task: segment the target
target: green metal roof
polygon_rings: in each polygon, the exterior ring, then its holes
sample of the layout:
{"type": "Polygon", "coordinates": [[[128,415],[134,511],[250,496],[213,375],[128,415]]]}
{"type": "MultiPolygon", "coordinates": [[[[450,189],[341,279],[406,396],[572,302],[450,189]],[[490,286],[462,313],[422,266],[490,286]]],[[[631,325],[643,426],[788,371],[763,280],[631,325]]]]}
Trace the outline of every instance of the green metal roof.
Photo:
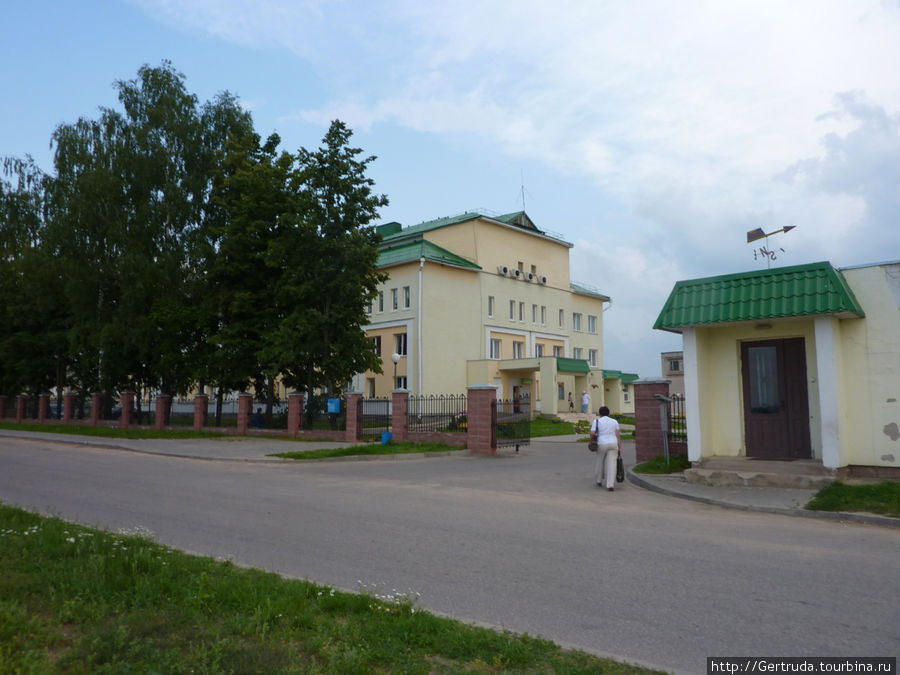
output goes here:
{"type": "Polygon", "coordinates": [[[574,283],[570,283],[570,287],[572,292],[593,297],[605,301],[610,301],[609,297],[603,294],[599,290],[583,285],[574,283]]]}
{"type": "Polygon", "coordinates": [[[658,329],[680,332],[682,327],[722,323],[821,315],[835,315],[842,318],[863,317],[864,313],[844,277],[826,261],[804,265],[681,281],[676,283],[654,325],[658,329]]]}
{"type": "Polygon", "coordinates": [[[394,246],[382,246],[379,252],[378,265],[381,268],[417,261],[422,258],[437,263],[475,270],[481,270],[480,266],[426,240],[419,239],[412,241],[400,243],[394,246]]]}
{"type": "Polygon", "coordinates": [[[408,227],[401,230],[396,227],[398,223],[389,223],[378,228],[382,234],[386,243],[394,239],[406,238],[441,228],[446,227],[481,218],[492,220],[517,227],[538,234],[548,236],[536,227],[524,211],[498,216],[490,216],[477,212],[467,212],[454,216],[436,219],[408,227]]]}
{"type": "Polygon", "coordinates": [[[624,384],[628,384],[638,379],[640,375],[632,373],[625,373],[617,370],[603,369],[603,378],[620,379],[624,384]]]}
{"type": "Polygon", "coordinates": [[[557,371],[562,372],[589,373],[590,369],[589,363],[585,360],[565,358],[557,358],[557,371]]]}

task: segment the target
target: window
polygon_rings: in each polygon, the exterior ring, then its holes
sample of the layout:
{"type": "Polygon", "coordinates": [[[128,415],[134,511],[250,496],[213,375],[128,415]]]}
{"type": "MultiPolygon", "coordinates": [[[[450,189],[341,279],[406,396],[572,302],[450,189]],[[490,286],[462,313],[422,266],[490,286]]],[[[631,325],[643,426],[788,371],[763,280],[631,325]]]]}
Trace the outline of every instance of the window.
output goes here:
{"type": "Polygon", "coordinates": [[[573,351],[573,358],[576,359],[582,359],[583,357],[583,349],[581,348],[574,348],[573,351]]]}
{"type": "Polygon", "coordinates": [[[541,306],[541,315],[540,313],[541,319],[541,325],[546,325],[546,306],[541,306]]]}
{"type": "Polygon", "coordinates": [[[395,289],[391,289],[392,303],[392,310],[396,312],[399,308],[399,298],[398,289],[394,288],[395,289]]]}
{"type": "Polygon", "coordinates": [[[677,372],[681,370],[680,360],[674,359],[669,361],[669,372],[677,372]]]}
{"type": "Polygon", "coordinates": [[[573,331],[582,331],[582,314],[578,313],[573,313],[573,331]]]}
{"type": "Polygon", "coordinates": [[[376,398],[375,380],[374,378],[367,378],[367,386],[368,398],[376,398]]]}
{"type": "Polygon", "coordinates": [[[381,357],[381,336],[375,336],[371,338],[373,343],[373,348],[375,355],[381,357]]]}
{"type": "Polygon", "coordinates": [[[407,336],[406,332],[401,334],[395,334],[395,353],[396,353],[402,356],[407,356],[407,336]]]}
{"type": "Polygon", "coordinates": [[[630,400],[630,392],[626,390],[623,394],[623,402],[628,403],[630,400]]]}
{"type": "Polygon", "coordinates": [[[501,359],[501,341],[498,339],[490,339],[490,359],[495,360],[501,359]]]}
{"type": "Polygon", "coordinates": [[[384,311],[384,292],[379,290],[378,295],[378,312],[381,313],[384,311]]]}
{"type": "Polygon", "coordinates": [[[536,344],[535,347],[535,357],[540,358],[544,356],[544,345],[540,344],[536,344]]]}
{"type": "Polygon", "coordinates": [[[395,389],[407,389],[407,376],[397,376],[395,379],[395,389]]]}
{"type": "Polygon", "coordinates": [[[488,296],[488,316],[492,318],[494,314],[494,296],[488,296]]]}
{"type": "Polygon", "coordinates": [[[410,287],[406,285],[403,289],[403,305],[406,310],[410,308],[411,293],[410,295],[410,287]]]}
{"type": "Polygon", "coordinates": [[[560,328],[564,327],[564,318],[565,314],[563,309],[559,309],[559,326],[560,328]]]}
{"type": "Polygon", "coordinates": [[[558,384],[558,400],[563,401],[565,400],[565,389],[563,384],[558,384]]]}
{"type": "Polygon", "coordinates": [[[520,322],[524,322],[524,318],[525,304],[524,302],[520,302],[519,305],[519,320],[520,322]]]}
{"type": "Polygon", "coordinates": [[[516,304],[514,300],[510,300],[509,305],[509,319],[514,321],[515,317],[516,304]]]}
{"type": "Polygon", "coordinates": [[[537,312],[538,306],[533,304],[532,309],[532,323],[536,324],[537,322],[537,312]]]}
{"type": "Polygon", "coordinates": [[[554,346],[553,349],[553,356],[557,358],[561,358],[564,356],[563,351],[563,347],[561,346],[554,346]]]}
{"type": "Polygon", "coordinates": [[[513,359],[520,359],[524,358],[524,342],[514,341],[513,344],[513,359]]]}
{"type": "Polygon", "coordinates": [[[588,315],[588,332],[593,334],[597,334],[597,317],[593,315],[588,315]]]}
{"type": "Polygon", "coordinates": [[[598,358],[598,350],[594,349],[589,349],[589,355],[588,359],[589,363],[592,367],[597,367],[598,358]]]}

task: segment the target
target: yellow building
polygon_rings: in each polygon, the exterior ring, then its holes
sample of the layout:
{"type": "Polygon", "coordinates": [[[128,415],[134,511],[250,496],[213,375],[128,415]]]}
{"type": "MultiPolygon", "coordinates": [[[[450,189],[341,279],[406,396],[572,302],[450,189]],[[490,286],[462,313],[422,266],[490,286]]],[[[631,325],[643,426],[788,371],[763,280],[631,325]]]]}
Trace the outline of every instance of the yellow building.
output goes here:
{"type": "Polygon", "coordinates": [[[716,456],[787,460],[808,459],[834,470],[854,466],[880,469],[896,475],[900,458],[900,262],[836,269],[826,262],[677,282],[654,327],[682,333],[689,459],[696,461],[716,456]]]}
{"type": "Polygon", "coordinates": [[[494,217],[472,212],[404,228],[398,223],[383,224],[379,267],[391,276],[379,289],[366,330],[383,362],[383,374],[361,373],[353,381],[354,388],[369,397],[384,397],[395,389],[407,389],[413,394],[463,394],[469,385],[488,384],[498,387],[498,398],[528,401],[533,413],[553,414],[567,410],[570,392],[579,411],[583,391],[591,397],[590,409],[596,411],[603,403],[603,312],[611,300],[597,290],[570,282],[569,243],[536,227],[524,212],[494,217]]]}

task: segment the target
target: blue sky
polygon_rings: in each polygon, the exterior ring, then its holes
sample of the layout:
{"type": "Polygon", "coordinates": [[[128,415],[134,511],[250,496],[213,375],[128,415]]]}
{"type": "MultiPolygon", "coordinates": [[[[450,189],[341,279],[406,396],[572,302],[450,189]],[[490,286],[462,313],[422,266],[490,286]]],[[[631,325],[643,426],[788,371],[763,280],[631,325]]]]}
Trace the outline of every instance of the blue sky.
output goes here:
{"type": "Polygon", "coordinates": [[[378,157],[370,174],[390,202],[381,217],[408,225],[469,210],[505,213],[523,208],[536,224],[572,242],[572,280],[596,287],[614,299],[604,318],[605,366],[651,377],[660,375],[659,352],[680,349],[680,336],[651,330],[653,323],[676,280],[756,269],[766,265],[746,242],[747,230],[797,227],[769,241],[779,251],[773,266],[826,260],[844,266],[900,259],[900,0],[556,1],[256,0],[137,0],[122,2],[32,0],[28,3],[6,3],[0,28],[0,157],[32,155],[41,167],[51,170],[50,135],[57,124],[97,115],[99,106],[117,107],[113,81],[134,78],[140,65],[171,61],[201,101],[229,89],[252,111],[259,134],[280,133],[285,149],[317,147],[331,119],[340,118],[353,127],[355,144],[378,157]]]}

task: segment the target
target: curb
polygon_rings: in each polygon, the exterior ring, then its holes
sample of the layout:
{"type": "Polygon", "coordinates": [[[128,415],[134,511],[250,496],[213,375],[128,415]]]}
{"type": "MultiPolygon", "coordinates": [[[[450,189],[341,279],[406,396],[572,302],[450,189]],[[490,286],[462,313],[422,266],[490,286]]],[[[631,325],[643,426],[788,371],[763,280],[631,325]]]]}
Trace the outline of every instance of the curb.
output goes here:
{"type": "Polygon", "coordinates": [[[644,489],[671,497],[683,499],[720,507],[753,512],[771,513],[796,517],[826,520],[856,522],[885,527],[900,528],[900,518],[871,514],[844,512],[817,511],[801,509],[789,509],[737,504],[708,497],[687,494],[665,488],[643,479],[628,468],[626,474],[628,482],[644,489]]]}

